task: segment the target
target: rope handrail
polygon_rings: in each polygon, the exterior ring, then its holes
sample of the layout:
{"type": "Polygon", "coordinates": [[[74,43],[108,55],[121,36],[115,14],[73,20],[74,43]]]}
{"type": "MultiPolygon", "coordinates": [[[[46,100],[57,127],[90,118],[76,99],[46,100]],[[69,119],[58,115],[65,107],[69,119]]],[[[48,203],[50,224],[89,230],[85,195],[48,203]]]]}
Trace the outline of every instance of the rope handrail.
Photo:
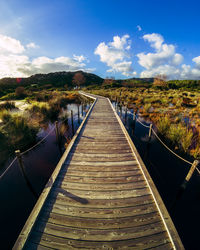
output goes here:
{"type": "MultiPolygon", "coordinates": [[[[152,130],[155,136],[165,148],[177,157],[183,161],[189,164],[190,165],[194,164],[193,163],[185,159],[177,154],[166,145],[160,138],[156,133],[154,129],[152,127],[152,130]]],[[[150,128],[150,125],[148,126],[144,124],[135,116],[135,118],[137,121],[138,122],[143,126],[147,128],[150,128]]],[[[199,174],[200,174],[200,171],[197,167],[196,169],[199,174]]],[[[134,115],[131,111],[130,113],[133,115],[134,115]]]]}
{"type": "Polygon", "coordinates": [[[52,129],[48,132],[49,133],[38,142],[30,148],[26,150],[23,152],[21,152],[21,155],[23,155],[31,150],[37,146],[45,140],[51,133],[55,128],[55,124],[52,129]]]}
{"type": "MultiPolygon", "coordinates": [[[[44,137],[34,145],[26,150],[20,153],[21,156],[25,154],[33,149],[44,141],[52,132],[56,127],[56,125],[54,125],[50,131],[49,131],[45,137],[44,137]]],[[[1,174],[0,179],[3,177],[14,163],[16,161],[17,157],[15,157],[3,173],[1,174]]],[[[60,121],[60,124],[64,123],[64,122],[69,119],[68,114],[65,119],[60,121]]],[[[76,113],[78,114],[72,115],[74,116],[78,116],[78,117],[82,115],[80,114],[76,113]]],[[[67,139],[69,139],[65,137],[67,136],[64,135],[65,139],[67,139]]]]}
{"type": "Polygon", "coordinates": [[[183,158],[170,149],[160,138],[156,133],[154,129],[152,129],[153,132],[156,137],[162,144],[165,148],[166,148],[173,154],[177,157],[189,164],[192,165],[192,162],[189,161],[183,158]]]}
{"type": "Polygon", "coordinates": [[[14,163],[16,161],[17,157],[15,157],[6,169],[2,174],[0,177],[0,179],[5,175],[10,168],[14,163]]]}
{"type": "Polygon", "coordinates": [[[151,126],[143,124],[136,116],[136,120],[143,126],[147,128],[151,128],[149,127],[151,126]]]}

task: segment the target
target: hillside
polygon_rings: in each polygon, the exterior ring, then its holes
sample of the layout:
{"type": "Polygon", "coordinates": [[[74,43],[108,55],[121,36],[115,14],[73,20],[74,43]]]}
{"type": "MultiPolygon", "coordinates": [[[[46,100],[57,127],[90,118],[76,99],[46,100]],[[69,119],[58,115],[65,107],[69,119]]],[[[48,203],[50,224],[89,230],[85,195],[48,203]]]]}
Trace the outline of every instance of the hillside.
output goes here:
{"type": "Polygon", "coordinates": [[[47,86],[51,87],[64,87],[65,85],[70,89],[72,89],[75,85],[72,81],[75,74],[78,73],[82,73],[85,79],[85,81],[84,86],[93,85],[101,85],[104,79],[94,74],[79,71],[75,72],[58,72],[46,74],[38,74],[25,78],[4,78],[0,79],[0,95],[3,95],[5,91],[7,92],[11,92],[17,88],[19,86],[28,87],[32,85],[39,87],[43,87],[47,86]]]}

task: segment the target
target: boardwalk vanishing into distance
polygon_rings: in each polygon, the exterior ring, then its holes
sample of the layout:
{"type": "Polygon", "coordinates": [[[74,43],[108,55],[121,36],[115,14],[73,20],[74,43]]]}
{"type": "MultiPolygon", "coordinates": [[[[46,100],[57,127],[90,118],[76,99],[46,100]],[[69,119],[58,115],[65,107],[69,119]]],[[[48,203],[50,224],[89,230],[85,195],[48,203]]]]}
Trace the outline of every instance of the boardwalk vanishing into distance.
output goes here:
{"type": "Polygon", "coordinates": [[[97,97],[87,115],[60,161],[40,197],[17,240],[15,244],[14,249],[136,249],[184,249],[177,232],[154,184],[148,173],[127,132],[108,99],[101,97],[97,97]]]}

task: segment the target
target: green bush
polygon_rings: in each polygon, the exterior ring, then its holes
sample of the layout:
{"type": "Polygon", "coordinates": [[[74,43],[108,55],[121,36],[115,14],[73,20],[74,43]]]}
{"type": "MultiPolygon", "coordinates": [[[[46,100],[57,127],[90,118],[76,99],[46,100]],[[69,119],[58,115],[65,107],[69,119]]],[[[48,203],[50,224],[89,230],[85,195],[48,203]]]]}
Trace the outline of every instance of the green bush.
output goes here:
{"type": "Polygon", "coordinates": [[[160,118],[158,122],[157,126],[159,133],[163,134],[164,136],[168,131],[169,129],[171,124],[169,116],[165,116],[161,118],[160,118]]]}

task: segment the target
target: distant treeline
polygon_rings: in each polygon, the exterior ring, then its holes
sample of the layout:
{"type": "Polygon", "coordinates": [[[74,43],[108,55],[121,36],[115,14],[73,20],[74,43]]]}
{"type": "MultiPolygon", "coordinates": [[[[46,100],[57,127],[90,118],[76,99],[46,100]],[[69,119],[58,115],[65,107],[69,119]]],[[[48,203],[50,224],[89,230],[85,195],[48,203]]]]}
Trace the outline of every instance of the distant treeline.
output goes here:
{"type": "Polygon", "coordinates": [[[25,78],[6,78],[0,79],[0,97],[15,91],[18,86],[23,87],[29,90],[36,91],[44,89],[50,89],[61,88],[70,90],[76,87],[77,85],[83,87],[87,87],[92,89],[97,88],[110,88],[125,87],[129,88],[140,87],[146,88],[155,87],[163,89],[181,89],[200,90],[200,80],[176,80],[164,81],[161,86],[156,86],[154,78],[135,78],[119,80],[111,79],[108,78],[104,79],[94,74],[88,73],[81,71],[76,72],[58,72],[46,74],[38,74],[25,78]],[[82,75],[84,79],[77,79],[77,81],[74,80],[77,73],[82,75]]]}
{"type": "Polygon", "coordinates": [[[76,73],[81,73],[84,77],[84,86],[93,85],[101,85],[104,79],[94,74],[79,71],[75,72],[58,72],[46,74],[38,74],[25,78],[6,78],[0,79],[0,96],[13,92],[16,88],[20,86],[34,91],[35,90],[45,89],[58,88],[62,87],[66,89],[73,89],[75,86],[76,88],[76,84],[73,80],[76,73]]]}
{"type": "Polygon", "coordinates": [[[196,90],[200,90],[200,80],[169,80],[171,81],[167,81],[167,87],[171,89],[187,89],[196,90]]]}

